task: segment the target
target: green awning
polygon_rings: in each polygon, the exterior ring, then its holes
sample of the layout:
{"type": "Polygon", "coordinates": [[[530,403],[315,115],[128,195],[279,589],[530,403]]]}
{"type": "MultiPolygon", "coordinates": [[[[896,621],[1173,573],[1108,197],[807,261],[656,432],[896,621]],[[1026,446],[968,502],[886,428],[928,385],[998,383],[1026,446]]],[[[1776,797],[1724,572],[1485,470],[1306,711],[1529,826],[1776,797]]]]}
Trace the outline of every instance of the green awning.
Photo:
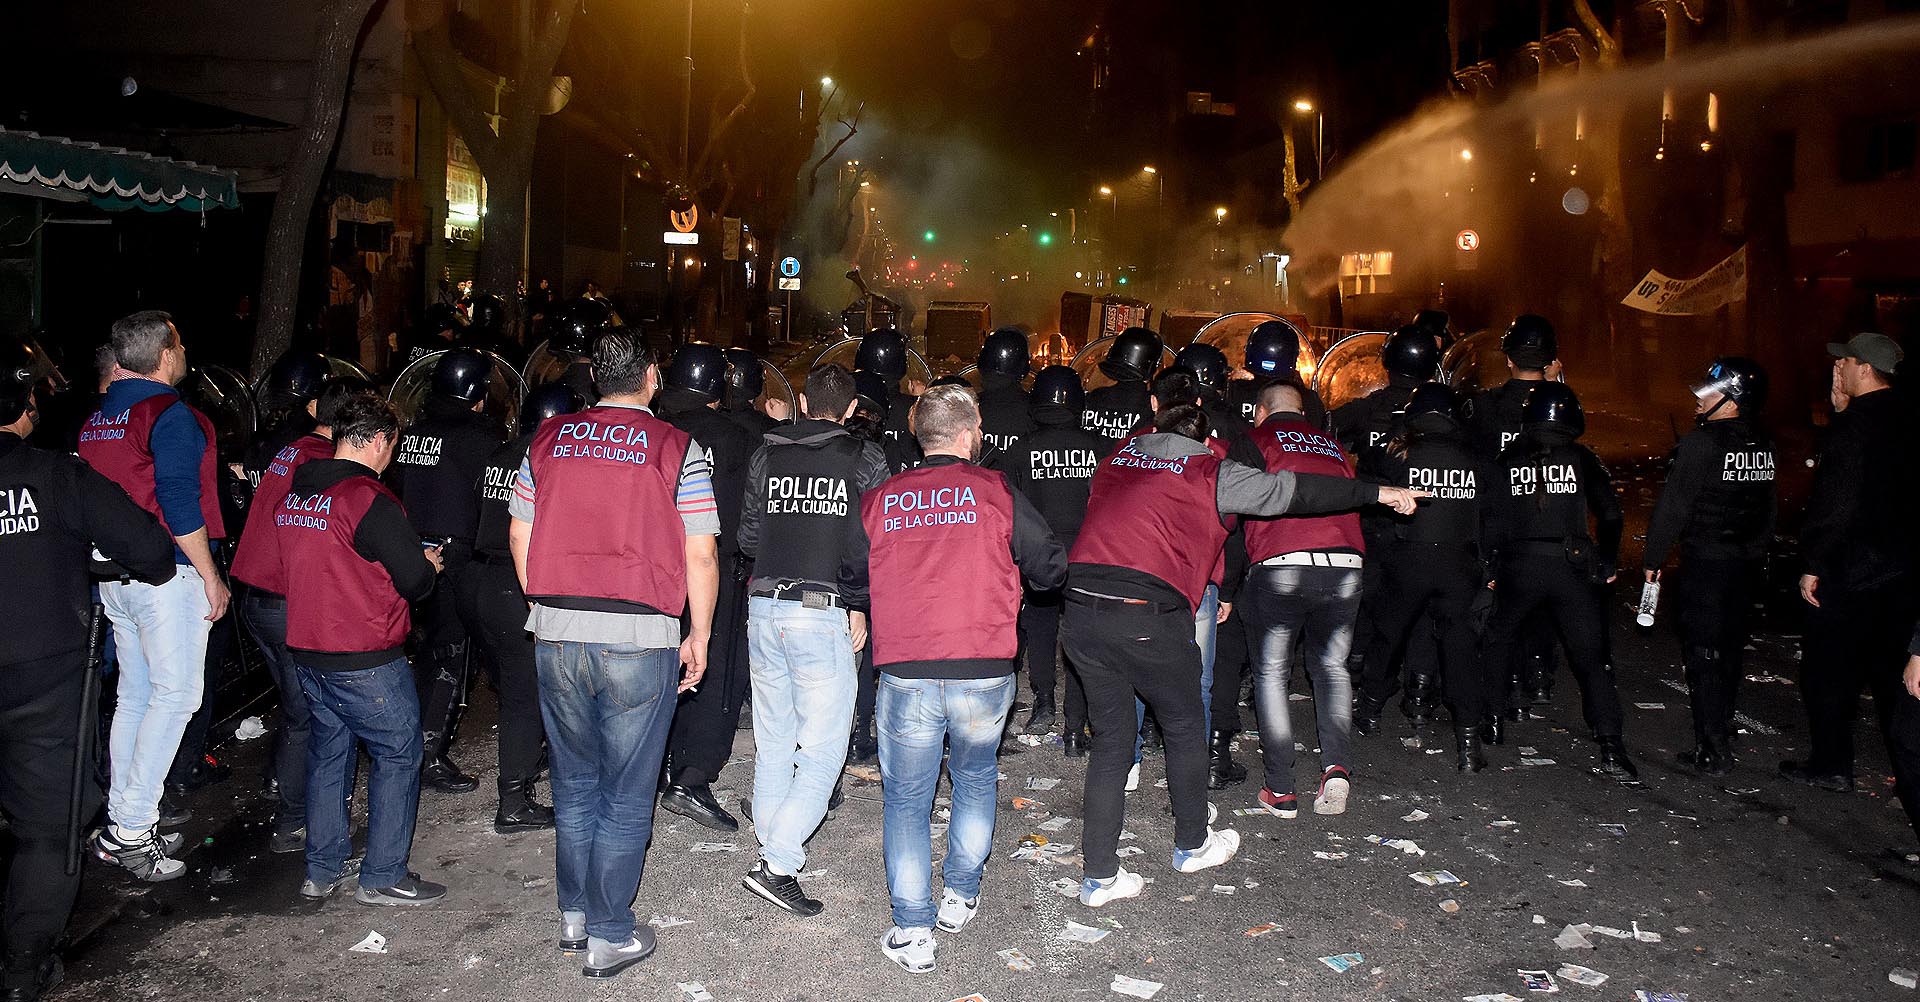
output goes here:
{"type": "Polygon", "coordinates": [[[140,208],[155,211],[174,209],[238,208],[239,202],[235,177],[231,171],[125,149],[28,132],[0,129],[0,181],[25,186],[38,185],[59,193],[77,193],[104,209],[140,208]]]}

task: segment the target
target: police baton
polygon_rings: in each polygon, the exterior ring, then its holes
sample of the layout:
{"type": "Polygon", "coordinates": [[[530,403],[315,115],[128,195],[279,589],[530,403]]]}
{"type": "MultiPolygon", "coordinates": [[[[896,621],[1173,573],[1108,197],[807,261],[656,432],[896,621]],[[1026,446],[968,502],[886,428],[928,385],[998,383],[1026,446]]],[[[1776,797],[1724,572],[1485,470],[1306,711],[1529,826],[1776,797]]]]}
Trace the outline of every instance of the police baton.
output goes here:
{"type": "Polygon", "coordinates": [[[82,819],[81,815],[86,783],[90,781],[86,768],[97,722],[96,707],[104,658],[104,637],[106,620],[102,603],[95,601],[89,606],[88,647],[76,731],[69,791],[66,874],[72,877],[79,869],[82,819]]]}

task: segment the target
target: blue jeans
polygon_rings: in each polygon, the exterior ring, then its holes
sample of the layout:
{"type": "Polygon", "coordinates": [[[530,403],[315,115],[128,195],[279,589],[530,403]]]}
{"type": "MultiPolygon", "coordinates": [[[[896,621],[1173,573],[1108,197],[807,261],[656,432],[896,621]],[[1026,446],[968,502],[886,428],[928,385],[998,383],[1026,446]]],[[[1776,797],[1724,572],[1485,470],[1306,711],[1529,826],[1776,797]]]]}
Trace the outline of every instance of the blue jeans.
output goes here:
{"type": "Polygon", "coordinates": [[[296,666],[286,645],[286,606],[283,598],[270,598],[258,590],[249,587],[238,604],[241,621],[258,645],[279,693],[281,723],[275,742],[273,773],[278,782],[279,805],[275,822],[275,832],[295,832],[306,825],[306,766],[311,733],[311,715],[296,666]]]}
{"type": "Polygon", "coordinates": [[[931,893],[930,814],[940,775],[943,745],[949,745],[948,763],[952,784],[952,807],[943,872],[944,885],[970,901],[977,896],[984,865],[991,851],[997,808],[997,754],[1001,733],[1015,694],[1015,677],[964,680],[908,679],[882,674],[878,688],[876,719],[884,794],[884,850],[894,924],[902,929],[933,927],[938,909],[931,893]]]}
{"type": "Polygon", "coordinates": [[[1311,683],[1318,722],[1322,770],[1336,766],[1350,768],[1352,696],[1348,660],[1362,593],[1360,569],[1311,566],[1254,567],[1241,594],[1254,653],[1255,691],[1266,786],[1276,794],[1294,793],[1295,742],[1291,724],[1288,684],[1295,650],[1305,644],[1305,667],[1311,683]]]}
{"type": "Polygon", "coordinates": [[[678,649],[539,640],[534,644],[541,708],[549,745],[556,826],[556,885],[560,910],[586,913],[588,935],[614,944],[627,941],[636,923],[631,907],[643,874],[646,850],[651,838],[656,793],[680,675],[678,649]]]}
{"type": "Polygon", "coordinates": [[[352,795],[356,742],[364,744],[370,759],[366,853],[358,878],[362,888],[389,888],[406,877],[419,799],[422,747],[417,696],[409,663],[402,657],[372,668],[336,672],[318,671],[297,660],[297,669],[312,717],[306,769],[307,806],[306,877],[324,884],[338,878],[352,851],[350,801],[352,795]]]}
{"type": "Polygon", "coordinates": [[[749,653],[752,683],[752,720],[756,746],[752,820],[761,846],[761,856],[776,874],[797,875],[805,865],[804,842],[824,818],[828,801],[845,761],[856,694],[856,665],[847,613],[839,609],[806,609],[800,602],[753,596],[749,603],[749,653]]]}
{"type": "Polygon", "coordinates": [[[1201,692],[1203,707],[1203,716],[1207,733],[1211,735],[1211,705],[1217,645],[1216,640],[1218,626],[1216,621],[1220,604],[1220,594],[1218,585],[1208,584],[1196,613],[1195,624],[1195,639],[1200,651],[1202,668],[1201,681],[1201,692]]]}
{"type": "Polygon", "coordinates": [[[131,582],[105,582],[100,587],[101,602],[112,627],[118,663],[117,701],[110,732],[111,780],[107,803],[110,819],[128,829],[148,829],[157,823],[163,787],[190,718],[200,706],[204,690],[206,653],[211,623],[206,620],[209,609],[201,577],[190,565],[179,565],[175,577],[160,585],[131,582]]]}

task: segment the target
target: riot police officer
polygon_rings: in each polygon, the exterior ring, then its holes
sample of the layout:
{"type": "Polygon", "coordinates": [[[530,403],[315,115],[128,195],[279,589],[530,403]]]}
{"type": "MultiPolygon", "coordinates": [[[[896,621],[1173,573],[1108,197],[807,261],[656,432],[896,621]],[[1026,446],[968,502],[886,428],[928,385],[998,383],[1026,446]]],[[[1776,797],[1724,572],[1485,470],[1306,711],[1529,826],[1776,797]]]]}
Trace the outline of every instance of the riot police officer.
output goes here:
{"type": "Polygon", "coordinates": [[[1229,361],[1223,351],[1211,344],[1193,342],[1176,354],[1174,366],[1190,370],[1198,387],[1200,407],[1207,413],[1216,437],[1228,439],[1252,429],[1251,421],[1240,413],[1239,407],[1229,402],[1229,361]]]}
{"type": "Polygon", "coordinates": [[[562,307],[548,329],[547,351],[566,365],[558,380],[567,384],[591,406],[599,398],[593,380],[589,358],[593,340],[614,326],[610,308],[602,301],[583,297],[569,302],[562,307]]]}
{"type": "Polygon", "coordinates": [[[1382,483],[1428,491],[1435,496],[1410,516],[1395,516],[1368,540],[1370,565],[1380,568],[1379,590],[1368,597],[1373,603],[1373,630],[1365,658],[1355,729],[1364,734],[1375,731],[1383,704],[1392,691],[1392,668],[1396,655],[1408,645],[1416,625],[1430,619],[1439,639],[1439,667],[1454,725],[1459,769],[1477,771],[1486,767],[1479,731],[1488,683],[1482,679],[1471,610],[1485,578],[1479,544],[1482,515],[1482,463],[1466,441],[1454,392],[1443,384],[1429,383],[1414,388],[1405,405],[1401,429],[1376,452],[1377,476],[1382,483]]]}
{"type": "Polygon", "coordinates": [[[498,446],[487,457],[477,486],[479,510],[471,562],[454,584],[460,619],[484,656],[499,703],[498,748],[498,807],[493,828],[502,835],[554,827],[553,810],[533,798],[543,736],[533,641],[526,628],[528,604],[516,574],[509,543],[511,498],[514,481],[527,455],[534,434],[546,419],[583,410],[586,401],[567,384],[552,381],[530,391],[519,409],[517,437],[498,446]]]}
{"type": "Polygon", "coordinates": [[[1164,345],[1158,334],[1144,327],[1130,327],[1120,333],[1113,342],[1106,357],[1099,362],[1099,370],[1115,383],[1085,393],[1081,427],[1103,438],[1109,449],[1152,420],[1153,411],[1147,382],[1159,369],[1164,345]]]}
{"type": "Polygon", "coordinates": [[[421,706],[424,736],[423,782],[446,793],[475,790],[478,781],[460,771],[448,754],[468,678],[468,636],[457,611],[454,583],[467,571],[479,516],[479,497],[473,486],[481,479],[488,456],[505,440],[504,431],[483,409],[493,371],[493,358],[475,348],[450,349],[436,365],[429,395],[412,424],[405,429],[387,476],[423,542],[443,546],[442,586],[436,588],[417,612],[423,632],[417,672],[423,680],[421,706]]]}
{"type": "Polygon", "coordinates": [[[427,306],[422,321],[403,335],[389,366],[390,373],[396,375],[429,353],[448,348],[461,338],[465,323],[456,308],[450,303],[432,303],[427,306]]]}
{"type": "Polygon", "coordinates": [[[1682,438],[1675,450],[1667,480],[1650,518],[1643,564],[1646,582],[1660,581],[1662,567],[1676,545],[1681,555],[1677,610],[1684,666],[1691,695],[1696,747],[1679,755],[1682,765],[1708,775],[1724,775],[1734,767],[1731,739],[1754,583],[1764,580],[1762,563],[1776,514],[1775,459],[1771,437],[1757,425],[1767,392],[1767,373],[1749,358],[1717,358],[1695,390],[1697,429],[1682,438]]]}
{"type": "Polygon", "coordinates": [[[468,324],[459,334],[458,343],[513,359],[519,355],[519,340],[508,328],[508,306],[501,296],[491,293],[479,293],[474,296],[468,310],[468,324]]]}
{"type": "Polygon", "coordinates": [[[718,541],[719,583],[710,636],[705,684],[681,697],[668,739],[668,785],[661,795],[659,806],[710,828],[730,832],[738,830],[738,821],[717,801],[710,788],[731,755],[741,707],[750,679],[746,653],[746,583],[750,570],[738,547],[738,525],[744,494],[747,463],[761,439],[720,411],[727,386],[729,362],[726,353],[710,344],[687,344],[674,355],[655,403],[660,415],[707,450],[721,530],[718,541]]]}
{"type": "Polygon", "coordinates": [[[261,387],[261,404],[266,415],[261,432],[256,435],[243,460],[243,468],[250,485],[257,489],[266,466],[288,445],[313,432],[316,425],[315,411],[318,399],[332,379],[331,367],[323,354],[295,349],[285,353],[270,367],[261,387]]]}
{"type": "MultiPolygon", "coordinates": [[[[1015,440],[993,463],[1041,514],[1055,538],[1071,548],[1085,515],[1092,477],[1106,442],[1080,426],[1085,395],[1078,374],[1069,366],[1053,365],[1036,374],[1032,396],[1031,431],[1015,440]]],[[[1057,588],[1046,592],[1028,591],[1019,617],[1034,704],[1024,730],[1030,734],[1046,734],[1057,718],[1056,688],[1062,595],[1057,588]]],[[[1066,715],[1063,737],[1065,754],[1071,757],[1085,756],[1088,741],[1085,693],[1070,668],[1066,680],[1066,715]]]]}
{"type": "MultiPolygon", "coordinates": [[[[1613,583],[1623,522],[1621,506],[1607,470],[1590,450],[1577,442],[1585,427],[1583,410],[1572,390],[1558,382],[1535,382],[1521,405],[1521,435],[1492,464],[1485,539],[1492,558],[1496,605],[1483,650],[1483,677],[1491,677],[1490,708],[1496,710],[1508,699],[1506,666],[1530,616],[1542,611],[1564,640],[1568,661],[1583,694],[1584,717],[1599,745],[1599,772],[1627,782],[1637,778],[1637,770],[1627,756],[1621,737],[1623,718],[1611,666],[1606,661],[1603,593],[1598,586],[1613,583]]],[[[1482,737],[1504,743],[1504,723],[1497,713],[1484,720],[1482,737]]]]}
{"type": "Polygon", "coordinates": [[[90,551],[96,547],[127,576],[155,585],[174,576],[173,542],[164,528],[111,481],[75,457],[31,446],[26,442],[39,418],[35,388],[46,368],[38,353],[10,338],[0,338],[0,566],[30,586],[13,589],[8,613],[32,628],[0,630],[0,809],[9,821],[14,848],[4,902],[6,919],[0,943],[6,998],[32,1002],[61,979],[56,949],[81,883],[80,871],[66,869],[84,823],[100,805],[100,792],[93,781],[95,666],[89,663],[90,551]],[[70,816],[74,777],[82,782],[80,817],[70,816]]]}
{"type": "Polygon", "coordinates": [[[985,455],[989,461],[996,452],[1012,449],[1020,437],[1034,430],[1029,394],[1021,383],[1030,375],[1030,355],[1026,333],[1017,328],[1004,326],[990,333],[984,341],[977,358],[981,382],[978,401],[987,448],[985,455]]]}
{"type": "Polygon", "coordinates": [[[737,347],[725,349],[728,364],[726,378],[726,397],[722,413],[751,434],[757,446],[759,438],[778,424],[779,420],[757,408],[754,404],[765,390],[765,378],[760,358],[747,349],[737,347]]]}
{"type": "Polygon", "coordinates": [[[921,455],[917,440],[911,436],[895,437],[887,433],[897,414],[910,411],[914,398],[898,392],[893,380],[871,370],[856,370],[853,375],[856,391],[856,409],[845,425],[850,434],[873,441],[881,445],[891,471],[895,473],[919,465],[921,455]]]}
{"type": "Polygon", "coordinates": [[[1302,393],[1304,418],[1315,427],[1326,427],[1325,405],[1316,391],[1306,385],[1297,372],[1302,336],[1294,325],[1284,320],[1275,319],[1262,322],[1250,332],[1245,354],[1245,367],[1253,375],[1252,380],[1236,380],[1229,389],[1229,402],[1237,408],[1242,419],[1251,426],[1262,388],[1269,382],[1277,380],[1293,383],[1302,393]]]}
{"type": "Polygon", "coordinates": [[[857,350],[854,371],[874,373],[884,381],[890,396],[883,426],[883,434],[887,440],[906,444],[917,454],[909,424],[909,413],[915,400],[913,396],[899,392],[898,382],[908,374],[910,350],[905,337],[897,329],[889,327],[873,330],[862,337],[857,350]]]}

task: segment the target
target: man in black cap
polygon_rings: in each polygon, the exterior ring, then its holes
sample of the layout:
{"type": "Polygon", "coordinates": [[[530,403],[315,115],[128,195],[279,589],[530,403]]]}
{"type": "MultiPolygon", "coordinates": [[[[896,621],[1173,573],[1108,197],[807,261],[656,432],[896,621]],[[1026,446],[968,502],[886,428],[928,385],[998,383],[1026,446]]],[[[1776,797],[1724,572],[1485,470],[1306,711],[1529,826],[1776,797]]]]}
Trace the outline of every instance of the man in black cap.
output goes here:
{"type": "Polygon", "coordinates": [[[1159,370],[1165,346],[1158,335],[1145,327],[1131,327],[1116,336],[1098,370],[1114,382],[1086,393],[1081,427],[1103,438],[1109,449],[1152,420],[1153,411],[1147,381],[1159,370]]]}
{"type": "Polygon", "coordinates": [[[981,381],[978,401],[987,447],[986,455],[990,463],[995,454],[1012,449],[1021,437],[1034,431],[1029,394],[1022,384],[1030,374],[1030,355],[1026,333],[1018,328],[1002,327],[990,333],[983,342],[977,360],[981,381]]]}
{"type": "Polygon", "coordinates": [[[423,783],[446,793],[464,793],[477,788],[477,780],[461,771],[448,754],[469,678],[468,634],[456,607],[457,580],[467,571],[479,514],[479,497],[475,490],[489,455],[505,440],[504,430],[483,411],[493,371],[492,357],[476,349],[463,347],[449,350],[436,365],[430,393],[415,420],[403,433],[387,479],[403,503],[423,543],[443,547],[444,579],[419,610],[422,630],[416,674],[421,682],[421,724],[424,736],[423,783]]]}
{"type": "Polygon", "coordinates": [[[156,519],[136,505],[119,487],[74,457],[27,445],[39,415],[34,391],[46,368],[38,353],[9,338],[0,338],[0,566],[32,586],[15,589],[8,611],[33,628],[0,631],[0,810],[8,819],[15,844],[5,886],[0,957],[5,961],[3,989],[6,1002],[34,1002],[59,983],[62,969],[55,950],[82,881],[79,869],[67,870],[82,824],[100,805],[100,793],[93,780],[95,709],[91,704],[89,615],[102,616],[90,599],[89,554],[96,547],[127,576],[157,585],[175,575],[172,541],[156,519]],[[81,817],[70,817],[70,796],[81,796],[81,817]]]}
{"type": "Polygon", "coordinates": [[[1682,766],[1710,776],[1724,775],[1734,767],[1732,741],[1737,689],[1742,673],[1754,581],[1765,581],[1764,560],[1776,517],[1775,458],[1772,439],[1759,424],[1768,386],[1765,371],[1748,358],[1718,358],[1694,392],[1698,427],[1677,444],[1664,487],[1650,517],[1643,562],[1645,582],[1658,582],[1669,554],[1678,546],[1681,553],[1679,586],[1675,591],[1684,668],[1691,696],[1696,746],[1679,756],[1682,766]]]}
{"type": "Polygon", "coordinates": [[[746,583],[751,565],[739,552],[738,529],[745,488],[747,463],[761,440],[720,412],[730,365],[726,354],[714,346],[694,342],[681,348],[672,359],[655,406],[662,417],[706,448],[712,466],[712,484],[721,527],[718,542],[720,574],[704,685],[681,696],[667,745],[669,786],[661,793],[660,806],[704,826],[726,832],[738,831],[738,822],[715,797],[710,788],[731,755],[740,712],[750,680],[746,654],[746,583]]]}
{"type": "Polygon", "coordinates": [[[432,352],[452,347],[463,331],[466,322],[451,303],[432,303],[427,306],[422,321],[402,336],[389,365],[389,372],[395,377],[407,367],[432,352]]]}
{"type": "MultiPolygon", "coordinates": [[[[1801,691],[1809,720],[1810,750],[1806,759],[1782,762],[1779,771],[1787,778],[1838,791],[1851,791],[1854,784],[1853,722],[1861,689],[1872,691],[1883,732],[1894,736],[1901,654],[1920,605],[1915,574],[1917,545],[1911,507],[1918,480],[1912,420],[1891,386],[1904,354],[1898,343],[1879,333],[1862,333],[1828,350],[1835,357],[1831,398],[1836,411],[1820,451],[1800,537],[1806,572],[1799,583],[1801,597],[1809,605],[1801,691]]],[[[1911,810],[1914,782],[1920,782],[1920,762],[1911,744],[1893,743],[1895,777],[1911,810]]]]}

